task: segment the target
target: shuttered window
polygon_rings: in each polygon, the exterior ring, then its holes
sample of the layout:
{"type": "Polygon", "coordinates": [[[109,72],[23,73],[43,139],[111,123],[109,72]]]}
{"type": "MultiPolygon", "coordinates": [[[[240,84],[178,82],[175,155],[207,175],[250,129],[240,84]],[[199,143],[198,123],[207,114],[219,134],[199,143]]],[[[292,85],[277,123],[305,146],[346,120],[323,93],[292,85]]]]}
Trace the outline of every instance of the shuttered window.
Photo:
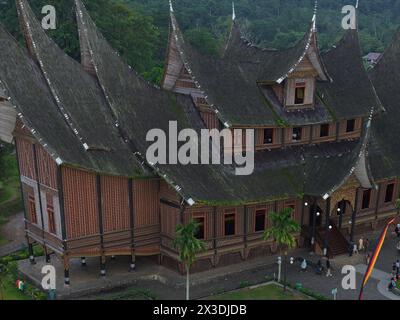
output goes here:
{"type": "Polygon", "coordinates": [[[30,195],[29,194],[28,201],[30,219],[33,224],[37,224],[37,216],[35,200],[34,196],[30,195]]]}
{"type": "Polygon", "coordinates": [[[49,232],[53,234],[56,234],[56,226],[55,222],[54,207],[52,205],[48,205],[47,208],[48,218],[48,222],[49,232]]]}
{"type": "Polygon", "coordinates": [[[308,107],[314,103],[315,81],[313,78],[307,78],[305,79],[288,79],[286,87],[286,106],[298,107],[301,106],[306,106],[308,107]]]}
{"type": "Polygon", "coordinates": [[[394,189],[394,183],[389,183],[391,184],[388,184],[386,188],[385,199],[385,203],[388,203],[393,201],[394,189]]]}

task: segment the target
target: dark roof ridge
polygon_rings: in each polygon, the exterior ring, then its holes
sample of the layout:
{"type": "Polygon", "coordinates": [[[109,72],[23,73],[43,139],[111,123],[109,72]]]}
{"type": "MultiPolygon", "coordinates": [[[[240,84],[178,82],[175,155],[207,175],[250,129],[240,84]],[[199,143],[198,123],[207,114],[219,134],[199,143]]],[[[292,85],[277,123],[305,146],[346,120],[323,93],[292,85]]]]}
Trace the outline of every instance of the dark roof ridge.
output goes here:
{"type": "Polygon", "coordinates": [[[17,11],[19,16],[22,27],[25,40],[30,50],[32,50],[31,54],[37,59],[40,69],[53,96],[59,111],[63,116],[68,125],[79,141],[81,142],[82,146],[85,150],[89,150],[89,145],[85,138],[80,134],[80,130],[78,130],[77,126],[71,118],[70,113],[66,110],[61,102],[56,90],[51,86],[51,81],[48,77],[39,53],[38,54],[37,47],[35,41],[32,36],[30,23],[28,22],[27,11],[32,14],[31,9],[26,1],[27,0],[16,0],[17,11]]]}

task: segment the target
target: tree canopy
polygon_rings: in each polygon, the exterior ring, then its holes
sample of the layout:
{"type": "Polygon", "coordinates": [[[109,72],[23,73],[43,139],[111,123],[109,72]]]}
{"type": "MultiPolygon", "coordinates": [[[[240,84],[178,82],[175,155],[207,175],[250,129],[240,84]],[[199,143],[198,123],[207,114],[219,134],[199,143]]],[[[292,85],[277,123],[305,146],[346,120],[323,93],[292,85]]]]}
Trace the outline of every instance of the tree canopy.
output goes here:
{"type": "MultiPolygon", "coordinates": [[[[168,0],[83,0],[95,22],[114,48],[139,72],[151,81],[160,82],[165,58],[169,28],[169,15],[168,0]]],[[[235,0],[236,15],[247,38],[262,47],[285,48],[291,46],[303,36],[309,26],[314,6],[314,0],[235,0]]],[[[232,0],[172,0],[182,30],[190,42],[204,52],[213,54],[217,52],[226,40],[231,22],[232,0]]],[[[359,12],[360,37],[364,54],[373,51],[382,52],[389,43],[400,22],[400,0],[361,0],[359,12]]],[[[77,35],[73,0],[29,0],[31,5],[39,17],[41,7],[48,4],[54,5],[57,10],[58,28],[48,32],[62,48],[75,59],[79,60],[79,44],[77,35]]],[[[343,32],[341,28],[342,10],[343,5],[355,4],[357,0],[320,0],[318,11],[319,44],[322,49],[326,49],[339,40],[343,32]]],[[[0,5],[0,20],[12,34],[21,40],[14,0],[1,0],[0,5]]]]}

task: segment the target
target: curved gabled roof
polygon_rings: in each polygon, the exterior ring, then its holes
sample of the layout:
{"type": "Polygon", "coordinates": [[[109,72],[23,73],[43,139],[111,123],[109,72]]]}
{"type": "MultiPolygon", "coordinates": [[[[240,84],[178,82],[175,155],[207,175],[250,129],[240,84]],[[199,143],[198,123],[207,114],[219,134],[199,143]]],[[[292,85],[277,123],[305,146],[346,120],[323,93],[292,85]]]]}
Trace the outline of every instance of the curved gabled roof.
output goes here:
{"type": "MultiPolygon", "coordinates": [[[[113,152],[99,151],[86,151],[61,114],[56,104],[53,96],[43,76],[42,72],[34,61],[28,56],[26,51],[20,48],[14,38],[0,26],[0,82],[5,91],[10,103],[16,108],[20,119],[58,164],[64,163],[80,168],[108,174],[128,176],[136,176],[141,174],[130,151],[122,145],[119,139],[115,138],[109,146],[113,148],[113,152]]],[[[104,132],[98,132],[98,136],[104,136],[104,132]]],[[[94,113],[92,120],[96,121],[97,117],[94,113]]],[[[80,106],[85,107],[84,100],[80,106]]],[[[69,66],[64,64],[64,69],[69,66]]]]}
{"type": "Polygon", "coordinates": [[[383,109],[381,104],[363,66],[357,30],[348,30],[334,48],[323,54],[319,53],[317,42],[316,23],[315,13],[310,28],[303,38],[294,47],[284,50],[264,49],[253,45],[242,36],[238,23],[234,20],[226,48],[222,57],[209,56],[201,53],[186,42],[180,30],[173,10],[171,10],[171,30],[168,55],[169,59],[166,69],[164,87],[171,90],[183,66],[187,69],[194,79],[198,89],[206,96],[209,103],[222,123],[228,126],[263,126],[285,124],[294,126],[324,123],[357,117],[368,117],[372,107],[377,113],[383,109]],[[291,74],[306,56],[320,75],[317,84],[317,96],[314,109],[295,112],[286,112],[273,90],[268,85],[279,84],[291,74]]]}
{"type": "MultiPolygon", "coordinates": [[[[86,43],[99,85],[94,78],[87,78],[82,68],[66,56],[50,39],[46,38],[37,21],[28,9],[25,0],[21,0],[24,5],[24,21],[30,30],[28,38],[40,63],[40,68],[23,52],[9,35],[0,28],[0,79],[12,103],[16,105],[25,124],[59,164],[64,163],[106,174],[130,176],[147,165],[139,166],[133,152],[144,154],[149,144],[145,138],[147,131],[154,128],[166,129],[169,120],[177,120],[180,128],[186,127],[203,128],[198,114],[193,113],[193,103],[189,98],[160,91],[136,75],[112,49],[98,31],[80,2],[76,0],[81,40],[86,43]],[[60,109],[61,103],[91,144],[92,133],[95,139],[101,137],[109,150],[85,148],[60,109]],[[86,95],[80,94],[77,87],[70,82],[77,81],[80,91],[91,91],[86,95]],[[89,120],[81,117],[89,111],[94,113],[89,120]],[[66,76],[70,77],[64,87],[61,80],[66,76]],[[66,90],[76,97],[66,97],[66,90]],[[48,45],[49,53],[44,52],[44,45],[48,45]],[[99,105],[88,100],[92,96],[99,105]],[[124,143],[121,138],[126,138],[130,143],[124,143]]],[[[344,181],[355,170],[365,147],[366,135],[359,141],[328,143],[317,146],[296,147],[257,153],[254,173],[248,176],[236,176],[232,165],[149,165],[177,191],[189,203],[227,204],[252,203],[299,196],[303,194],[322,195],[333,190],[344,181]],[[327,178],[325,172],[336,172],[327,178]]]]}
{"type": "Polygon", "coordinates": [[[321,101],[328,109],[331,113],[334,119],[349,119],[357,117],[365,117],[369,115],[371,108],[376,112],[382,111],[383,107],[374,87],[371,82],[365,69],[361,57],[361,50],[359,42],[358,31],[349,29],[345,33],[341,40],[327,52],[322,53],[322,57],[329,72],[332,78],[332,82],[318,82],[317,85],[318,96],[321,101]]]}
{"type": "Polygon", "coordinates": [[[375,179],[394,178],[400,176],[400,151],[398,141],[400,134],[400,92],[399,88],[400,78],[400,31],[398,31],[393,40],[382,56],[380,60],[369,73],[370,77],[385,108],[386,111],[376,116],[372,124],[372,138],[371,145],[369,149],[369,160],[371,167],[372,173],[375,179]]]}
{"type": "Polygon", "coordinates": [[[307,55],[311,53],[311,49],[314,48],[316,52],[313,53],[313,63],[318,73],[321,80],[325,81],[330,79],[329,75],[320,56],[317,45],[316,16],[315,13],[309,28],[302,38],[293,46],[289,48],[279,50],[275,49],[261,48],[253,44],[242,35],[238,22],[234,21],[232,27],[229,39],[223,56],[225,59],[230,60],[234,63],[239,63],[249,72],[256,75],[257,81],[268,83],[282,83],[296,68],[307,55]]]}

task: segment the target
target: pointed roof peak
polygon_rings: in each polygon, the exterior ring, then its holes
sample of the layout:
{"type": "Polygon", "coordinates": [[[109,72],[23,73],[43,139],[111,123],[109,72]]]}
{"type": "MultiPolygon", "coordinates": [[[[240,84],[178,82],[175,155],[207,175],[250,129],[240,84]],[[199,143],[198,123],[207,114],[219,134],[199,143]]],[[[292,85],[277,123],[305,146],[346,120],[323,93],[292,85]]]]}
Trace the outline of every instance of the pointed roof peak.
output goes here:
{"type": "Polygon", "coordinates": [[[236,19],[235,4],[236,3],[232,2],[232,21],[235,21],[236,19]]]}
{"type": "Polygon", "coordinates": [[[313,32],[316,32],[316,22],[317,18],[318,4],[318,0],[315,0],[314,9],[314,11],[312,19],[312,28],[313,32]]]}

